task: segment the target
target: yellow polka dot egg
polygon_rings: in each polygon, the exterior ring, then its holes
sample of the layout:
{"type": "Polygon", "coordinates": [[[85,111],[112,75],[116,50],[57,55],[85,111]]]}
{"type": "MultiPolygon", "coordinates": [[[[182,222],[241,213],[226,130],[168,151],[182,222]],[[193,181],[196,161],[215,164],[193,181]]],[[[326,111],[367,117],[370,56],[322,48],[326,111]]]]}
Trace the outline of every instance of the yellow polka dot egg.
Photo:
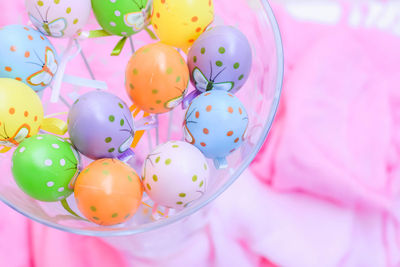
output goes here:
{"type": "Polygon", "coordinates": [[[206,29],[212,22],[214,18],[214,6],[212,0],[154,0],[153,5],[152,24],[161,42],[183,49],[183,51],[187,52],[189,48],[206,29]]]}
{"type": "Polygon", "coordinates": [[[194,146],[185,142],[179,141],[170,141],[159,146],[146,157],[143,168],[142,177],[142,181],[146,192],[153,201],[157,204],[168,208],[181,209],[188,206],[193,202],[201,197],[206,191],[209,178],[209,167],[205,158],[201,152],[194,146]]]}
{"type": "Polygon", "coordinates": [[[26,9],[30,20],[35,27],[42,33],[48,36],[60,38],[65,37],[71,37],[78,33],[81,28],[86,24],[89,18],[91,10],[91,0],[25,0],[26,9]]]}
{"type": "Polygon", "coordinates": [[[0,145],[11,147],[19,145],[24,139],[38,133],[40,125],[42,124],[43,118],[43,109],[42,104],[37,94],[26,85],[25,84],[14,79],[4,78],[0,78],[0,145]]]}
{"type": "Polygon", "coordinates": [[[0,28],[0,78],[9,78],[24,82],[35,91],[40,91],[50,85],[57,71],[59,62],[59,58],[54,47],[44,35],[30,27],[21,25],[9,25],[4,27],[0,28]]]}

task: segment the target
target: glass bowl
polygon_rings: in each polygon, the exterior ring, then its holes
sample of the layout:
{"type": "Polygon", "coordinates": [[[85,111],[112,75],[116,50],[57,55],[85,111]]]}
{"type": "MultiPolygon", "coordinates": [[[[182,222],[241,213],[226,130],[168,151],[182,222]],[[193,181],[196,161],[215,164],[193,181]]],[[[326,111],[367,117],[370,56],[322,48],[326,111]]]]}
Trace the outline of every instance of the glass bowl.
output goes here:
{"type": "MultiPolygon", "coordinates": [[[[153,203],[144,195],[144,203],[132,219],[123,224],[109,227],[101,226],[79,219],[68,212],[59,202],[53,203],[48,203],[37,201],[24,194],[16,185],[11,174],[11,159],[13,151],[0,155],[0,167],[2,174],[0,181],[0,200],[15,210],[29,218],[50,227],[77,234],[96,236],[118,236],[138,234],[154,230],[179,221],[183,226],[174,229],[187,229],[189,216],[201,209],[220,195],[231,185],[250,164],[263,144],[271,127],[278,105],[281,92],[283,76],[283,52],[279,29],[271,8],[266,0],[214,0],[216,17],[213,25],[225,24],[235,26],[245,33],[251,44],[253,51],[253,63],[251,75],[243,88],[236,94],[245,106],[249,115],[249,125],[243,146],[228,157],[229,168],[222,170],[217,170],[212,166],[211,177],[206,194],[186,208],[180,211],[171,211],[167,217],[162,216],[164,211],[162,207],[152,214],[153,203]]],[[[93,74],[102,80],[114,79],[120,82],[109,85],[108,90],[124,99],[128,104],[132,104],[125,92],[124,85],[124,73],[126,65],[132,52],[128,45],[117,59],[109,55],[113,47],[118,41],[117,36],[97,39],[89,39],[81,42],[82,50],[87,55],[72,60],[67,69],[68,73],[84,75],[90,74],[77,73],[79,68],[86,60],[91,67],[93,74]],[[100,67],[102,61],[106,67],[106,71],[100,67]],[[97,51],[92,51],[93,46],[98,47],[97,51]]],[[[184,110],[179,106],[170,113],[158,116],[160,127],[149,131],[144,136],[135,151],[137,157],[129,162],[140,174],[143,160],[155,145],[170,140],[182,140],[182,123],[184,116],[184,110]]],[[[59,118],[66,120],[66,111],[76,98],[90,89],[64,85],[62,91],[63,100],[56,104],[49,103],[50,93],[48,88],[43,94],[42,99],[46,114],[58,114],[59,118]]],[[[141,33],[132,37],[134,45],[139,47],[150,41],[146,33],[141,33]]],[[[67,199],[72,210],[79,214],[73,195],[67,199]]],[[[67,40],[59,40],[51,39],[60,52],[67,40]]],[[[93,17],[88,27],[97,28],[93,17]]],[[[194,90],[190,84],[189,91],[194,90]]],[[[211,159],[208,165],[213,166],[211,159]]],[[[197,217],[205,214],[198,213],[197,217]]],[[[205,220],[202,216],[199,221],[205,220]]]]}

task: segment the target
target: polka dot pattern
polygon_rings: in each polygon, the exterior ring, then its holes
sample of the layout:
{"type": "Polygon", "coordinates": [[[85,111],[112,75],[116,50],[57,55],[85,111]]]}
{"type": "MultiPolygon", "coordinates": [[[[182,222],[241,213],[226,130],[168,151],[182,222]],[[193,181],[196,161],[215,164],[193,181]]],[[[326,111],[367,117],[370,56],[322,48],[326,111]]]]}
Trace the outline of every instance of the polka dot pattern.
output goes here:
{"type": "MultiPolygon", "coordinates": [[[[45,83],[33,84],[29,78],[34,72],[32,72],[32,64],[37,64],[38,68],[34,68],[35,72],[38,71],[44,60],[46,47],[53,48],[51,44],[46,40],[44,38],[40,32],[31,31],[29,27],[24,27],[17,25],[9,25],[4,27],[4,31],[0,32],[0,39],[4,40],[5,36],[12,32],[13,37],[3,43],[2,50],[6,49],[5,45],[9,51],[3,55],[3,61],[8,63],[7,65],[1,64],[0,74],[5,77],[15,79],[24,82],[32,87],[33,90],[38,91],[44,89],[50,81],[45,83]],[[22,38],[28,42],[15,43],[15,40],[21,40],[22,38]],[[33,53],[33,47],[37,55],[32,58],[30,53],[33,53]],[[45,42],[41,41],[45,40],[45,42]]],[[[56,55],[56,60],[58,60],[58,56],[56,55]]]]}
{"type": "Polygon", "coordinates": [[[152,152],[148,156],[144,164],[143,173],[143,179],[146,191],[150,198],[157,203],[163,206],[173,208],[182,208],[187,204],[198,198],[202,195],[203,189],[199,189],[199,182],[209,178],[208,170],[204,169],[204,165],[207,165],[205,158],[200,152],[191,145],[181,141],[170,141],[158,147],[152,152]],[[156,161],[169,164],[157,164],[156,161]],[[190,155],[194,152],[196,157],[190,155]],[[182,168],[182,166],[187,166],[187,168],[182,168]]]}
{"type": "Polygon", "coordinates": [[[229,155],[232,150],[238,148],[242,143],[240,138],[244,133],[247,127],[248,121],[247,114],[241,102],[234,96],[224,91],[218,90],[214,90],[202,94],[193,100],[186,114],[184,127],[185,131],[185,139],[196,146],[201,151],[210,159],[218,159],[221,163],[225,157],[229,155]],[[196,112],[202,113],[196,117],[196,112]]]}
{"type": "MultiPolygon", "coordinates": [[[[189,63],[191,78],[193,81],[194,77],[193,72],[195,68],[199,69],[207,78],[215,83],[232,83],[232,87],[224,89],[235,93],[244,85],[244,81],[249,75],[251,68],[252,55],[250,45],[245,35],[236,28],[228,26],[216,26],[204,33],[201,38],[191,48],[188,54],[189,61],[193,61],[189,63]],[[215,71],[216,68],[224,68],[223,75],[220,74],[220,70],[215,71]],[[197,61],[190,60],[195,56],[197,57],[197,61]],[[239,80],[240,75],[244,76],[239,80]],[[210,61],[213,64],[210,66],[210,61]]],[[[204,91],[198,84],[197,86],[199,91],[204,91]]]]}
{"type": "Polygon", "coordinates": [[[68,143],[61,142],[56,136],[44,134],[38,135],[32,138],[25,139],[21,144],[17,154],[14,154],[13,159],[15,170],[13,170],[14,178],[27,194],[36,199],[44,201],[56,201],[64,199],[73,192],[67,187],[71,179],[76,173],[78,163],[75,157],[72,146],[68,143]],[[39,181],[34,188],[24,182],[33,179],[39,181]],[[40,147],[41,152],[37,153],[37,147],[40,147]],[[23,164],[28,164],[25,168],[23,164]]]}

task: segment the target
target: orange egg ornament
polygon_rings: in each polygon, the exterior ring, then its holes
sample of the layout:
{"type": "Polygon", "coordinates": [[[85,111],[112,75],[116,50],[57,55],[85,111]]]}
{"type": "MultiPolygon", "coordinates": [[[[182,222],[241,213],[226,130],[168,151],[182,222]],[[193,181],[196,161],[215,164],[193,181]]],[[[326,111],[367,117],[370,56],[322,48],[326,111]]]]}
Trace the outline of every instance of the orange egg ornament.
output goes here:
{"type": "Polygon", "coordinates": [[[85,217],[96,224],[108,226],[123,223],[135,214],[140,205],[143,191],[139,176],[133,169],[121,161],[114,159],[102,159],[93,162],[78,176],[74,188],[74,192],[77,204],[79,209],[85,217]]]}
{"type": "Polygon", "coordinates": [[[146,112],[154,114],[159,114],[167,112],[171,110],[181,103],[186,93],[189,79],[189,72],[188,67],[183,57],[179,54],[175,48],[161,43],[155,43],[144,46],[133,54],[127,66],[126,73],[126,90],[131,99],[138,108],[146,112]]]}

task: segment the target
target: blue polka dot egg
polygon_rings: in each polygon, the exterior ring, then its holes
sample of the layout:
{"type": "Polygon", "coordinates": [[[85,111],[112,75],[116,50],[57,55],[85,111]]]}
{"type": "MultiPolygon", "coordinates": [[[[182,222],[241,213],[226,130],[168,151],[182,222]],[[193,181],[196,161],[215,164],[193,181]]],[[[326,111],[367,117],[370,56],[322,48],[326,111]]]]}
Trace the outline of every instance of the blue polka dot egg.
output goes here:
{"type": "Polygon", "coordinates": [[[32,88],[36,92],[40,91],[50,85],[58,68],[58,56],[55,49],[48,39],[41,33],[28,26],[18,25],[10,25],[0,28],[0,78],[12,78],[23,82],[32,88]]]}
{"type": "Polygon", "coordinates": [[[215,168],[221,169],[227,167],[226,157],[231,153],[241,146],[245,132],[248,126],[248,115],[243,105],[239,99],[230,93],[223,91],[216,90],[203,93],[193,100],[186,113],[184,124],[184,135],[186,141],[194,145],[208,158],[214,159],[215,168]]]}

